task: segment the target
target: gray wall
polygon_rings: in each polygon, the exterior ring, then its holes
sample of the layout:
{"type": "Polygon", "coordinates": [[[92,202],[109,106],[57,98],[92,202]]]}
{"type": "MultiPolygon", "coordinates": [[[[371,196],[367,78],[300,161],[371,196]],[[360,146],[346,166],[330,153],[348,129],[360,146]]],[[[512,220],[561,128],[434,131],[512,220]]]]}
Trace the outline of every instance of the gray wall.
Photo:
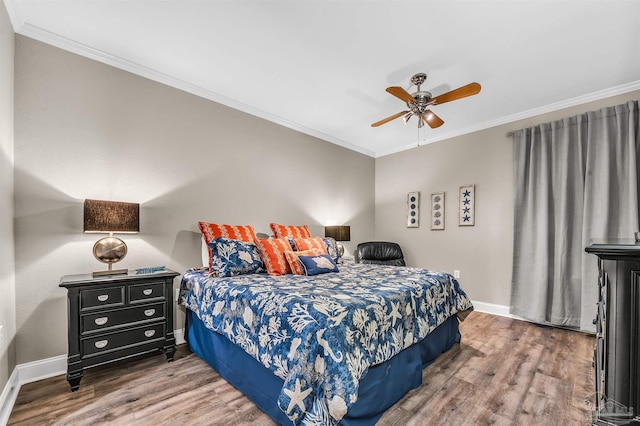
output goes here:
{"type": "Polygon", "coordinates": [[[13,112],[14,74],[14,33],[5,8],[4,2],[0,2],[0,9],[0,248],[0,324],[4,338],[0,345],[0,390],[4,388],[16,364],[15,357],[16,313],[13,219],[14,213],[13,190],[13,166],[14,162],[13,145],[13,112]]]}
{"type": "MultiPolygon", "coordinates": [[[[325,224],[351,224],[352,242],[345,244],[349,255],[357,242],[375,238],[401,242],[410,265],[449,271],[460,269],[462,284],[473,300],[504,305],[509,303],[512,255],[513,177],[511,139],[505,136],[507,131],[638,98],[639,92],[599,101],[374,159],[197,97],[17,35],[15,51],[15,116],[14,157],[2,158],[3,170],[15,166],[15,279],[3,277],[2,285],[9,297],[0,299],[13,338],[11,317],[15,315],[17,363],[22,363],[66,354],[66,293],[58,287],[59,276],[105,269],[90,253],[97,236],[82,234],[82,200],[88,198],[141,202],[141,234],[125,237],[130,251],[120,266],[131,268],[163,264],[180,272],[200,263],[198,220],[254,225],[257,231],[268,233],[268,222],[308,224],[315,235],[321,235],[325,224]],[[457,227],[457,186],[465,184],[476,184],[476,227],[457,227]],[[429,193],[446,191],[446,230],[429,231],[429,193]],[[421,228],[406,228],[406,192],[422,191],[421,228]]],[[[4,248],[12,252],[10,224],[0,223],[4,248]]],[[[2,55],[11,57],[12,42],[3,34],[2,55]]],[[[9,98],[2,96],[9,109],[0,109],[3,121],[11,115],[9,98]]],[[[11,68],[3,59],[1,70],[4,82],[11,68]]],[[[0,197],[10,198],[11,189],[3,187],[0,197]]],[[[183,322],[183,312],[176,312],[177,327],[183,322]]],[[[12,368],[16,361],[1,361],[12,368]]],[[[11,262],[2,272],[13,270],[11,262]]]]}
{"type": "Polygon", "coordinates": [[[395,240],[402,244],[409,265],[446,271],[461,270],[460,282],[472,300],[501,305],[509,305],[512,265],[514,194],[514,179],[512,138],[506,136],[509,131],[515,130],[640,98],[640,90],[626,94],[495,127],[376,159],[375,181],[375,238],[395,240]],[[458,186],[475,184],[476,221],[474,227],[458,227],[458,186]],[[445,231],[430,231],[430,193],[445,191],[445,231]],[[411,191],[421,191],[420,228],[406,228],[406,194],[411,191]]]}
{"type": "MultiPolygon", "coordinates": [[[[21,36],[16,36],[15,131],[15,249],[17,324],[17,362],[22,363],[66,354],[66,292],[58,286],[60,276],[107,268],[92,257],[92,246],[99,236],[82,234],[82,203],[85,198],[141,202],[141,233],[124,237],[130,252],[118,266],[129,268],[164,265],[179,272],[200,264],[199,220],[253,225],[257,232],[269,233],[269,223],[308,224],[313,234],[323,236],[323,225],[350,224],[353,242],[373,238],[374,217],[374,159],[189,94],[21,36]]],[[[176,325],[183,323],[183,312],[177,312],[176,325]]],[[[347,251],[352,251],[353,243],[345,244],[347,251]]]]}

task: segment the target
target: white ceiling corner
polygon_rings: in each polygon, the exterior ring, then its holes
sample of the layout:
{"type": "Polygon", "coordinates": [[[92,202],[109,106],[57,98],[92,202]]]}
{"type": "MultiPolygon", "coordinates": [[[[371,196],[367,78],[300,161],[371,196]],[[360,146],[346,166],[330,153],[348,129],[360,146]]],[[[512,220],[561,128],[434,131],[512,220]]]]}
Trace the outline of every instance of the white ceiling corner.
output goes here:
{"type": "Polygon", "coordinates": [[[578,104],[640,89],[640,2],[627,0],[553,1],[545,0],[487,1],[377,1],[353,0],[348,2],[275,0],[271,1],[224,0],[200,2],[175,0],[81,1],[59,0],[4,0],[15,32],[160,82],[373,157],[380,156],[578,104]],[[398,85],[412,92],[410,77],[419,71],[429,74],[422,88],[438,95],[477,80],[482,86],[481,94],[431,107],[446,123],[438,129],[418,129],[415,119],[405,125],[400,118],[373,129],[370,124],[405,109],[406,104],[384,91],[387,86],[398,85]]]}

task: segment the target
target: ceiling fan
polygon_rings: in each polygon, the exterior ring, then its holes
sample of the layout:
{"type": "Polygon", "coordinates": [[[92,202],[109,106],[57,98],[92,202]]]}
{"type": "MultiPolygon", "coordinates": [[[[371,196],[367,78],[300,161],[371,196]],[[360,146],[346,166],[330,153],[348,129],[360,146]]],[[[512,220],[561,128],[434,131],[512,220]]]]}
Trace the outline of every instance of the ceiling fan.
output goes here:
{"type": "Polygon", "coordinates": [[[474,82],[433,98],[431,93],[420,89],[427,77],[426,73],[418,73],[412,76],[411,82],[418,87],[416,93],[410,94],[401,87],[396,86],[388,87],[386,91],[403,101],[407,104],[408,110],[402,111],[370,125],[376,127],[403,116],[406,124],[412,116],[418,116],[418,127],[422,128],[425,122],[432,128],[437,128],[445,122],[428,108],[430,105],[436,105],[474,95],[479,93],[481,89],[480,84],[474,82]]]}

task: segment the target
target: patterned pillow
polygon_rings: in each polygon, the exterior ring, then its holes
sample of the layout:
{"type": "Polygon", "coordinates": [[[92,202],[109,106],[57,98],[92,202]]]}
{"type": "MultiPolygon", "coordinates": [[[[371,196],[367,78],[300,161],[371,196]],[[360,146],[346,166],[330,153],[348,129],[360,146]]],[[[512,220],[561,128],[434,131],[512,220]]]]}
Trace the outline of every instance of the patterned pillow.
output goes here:
{"type": "Polygon", "coordinates": [[[323,254],[320,250],[316,249],[301,251],[294,252],[292,251],[285,251],[285,257],[291,269],[293,274],[298,275],[306,275],[304,268],[298,257],[298,256],[302,255],[307,256],[314,256],[323,254]]]}
{"type": "Polygon", "coordinates": [[[256,243],[261,256],[268,274],[271,275],[278,275],[291,274],[291,269],[285,257],[285,251],[291,251],[291,246],[286,238],[272,238],[266,239],[258,238],[256,243]]]}
{"type": "Polygon", "coordinates": [[[336,263],[339,261],[340,256],[338,251],[337,242],[334,238],[330,237],[328,237],[322,238],[326,248],[327,252],[336,263]]]}
{"type": "Polygon", "coordinates": [[[210,270],[214,275],[222,277],[227,277],[248,274],[263,273],[267,272],[257,247],[254,243],[233,240],[222,237],[216,239],[207,245],[211,248],[212,258],[210,265],[210,270]]]}
{"type": "MultiPolygon", "coordinates": [[[[216,239],[222,237],[229,239],[255,243],[256,239],[255,231],[252,226],[248,225],[239,226],[233,225],[209,223],[205,222],[198,222],[199,228],[205,240],[207,246],[216,239]]],[[[209,264],[211,264],[212,256],[211,247],[209,247],[209,264]]]]}
{"type": "Polygon", "coordinates": [[[318,237],[312,237],[310,238],[295,238],[293,240],[297,250],[300,251],[314,249],[319,249],[323,253],[327,253],[327,249],[324,242],[322,238],[318,237]]]}
{"type": "Polygon", "coordinates": [[[300,262],[302,263],[305,270],[305,274],[309,276],[333,272],[339,272],[338,267],[328,254],[323,254],[316,256],[299,256],[300,262]]]}
{"type": "Polygon", "coordinates": [[[274,234],[276,238],[288,237],[295,238],[308,238],[312,236],[310,232],[307,225],[296,226],[288,225],[282,225],[275,223],[270,223],[270,227],[274,234]]]}

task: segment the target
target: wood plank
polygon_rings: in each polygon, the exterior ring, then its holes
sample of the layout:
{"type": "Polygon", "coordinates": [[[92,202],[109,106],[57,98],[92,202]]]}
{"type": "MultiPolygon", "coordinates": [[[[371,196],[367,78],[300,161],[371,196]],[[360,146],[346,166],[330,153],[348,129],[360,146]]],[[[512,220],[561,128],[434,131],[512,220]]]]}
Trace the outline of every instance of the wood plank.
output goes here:
{"type": "MultiPolygon", "coordinates": [[[[406,395],[383,415],[377,424],[381,426],[463,425],[488,424],[506,425],[555,424],[579,425],[588,423],[594,391],[591,358],[595,340],[593,336],[573,331],[544,327],[521,321],[474,312],[461,324],[462,342],[441,356],[423,372],[423,384],[406,395]]],[[[184,345],[179,345],[174,363],[167,363],[163,354],[154,354],[123,362],[86,370],[79,391],[72,393],[63,375],[22,386],[7,424],[23,426],[53,425],[94,426],[107,425],[148,426],[181,424],[197,426],[257,425],[274,426],[274,422],[184,345]]]]}

